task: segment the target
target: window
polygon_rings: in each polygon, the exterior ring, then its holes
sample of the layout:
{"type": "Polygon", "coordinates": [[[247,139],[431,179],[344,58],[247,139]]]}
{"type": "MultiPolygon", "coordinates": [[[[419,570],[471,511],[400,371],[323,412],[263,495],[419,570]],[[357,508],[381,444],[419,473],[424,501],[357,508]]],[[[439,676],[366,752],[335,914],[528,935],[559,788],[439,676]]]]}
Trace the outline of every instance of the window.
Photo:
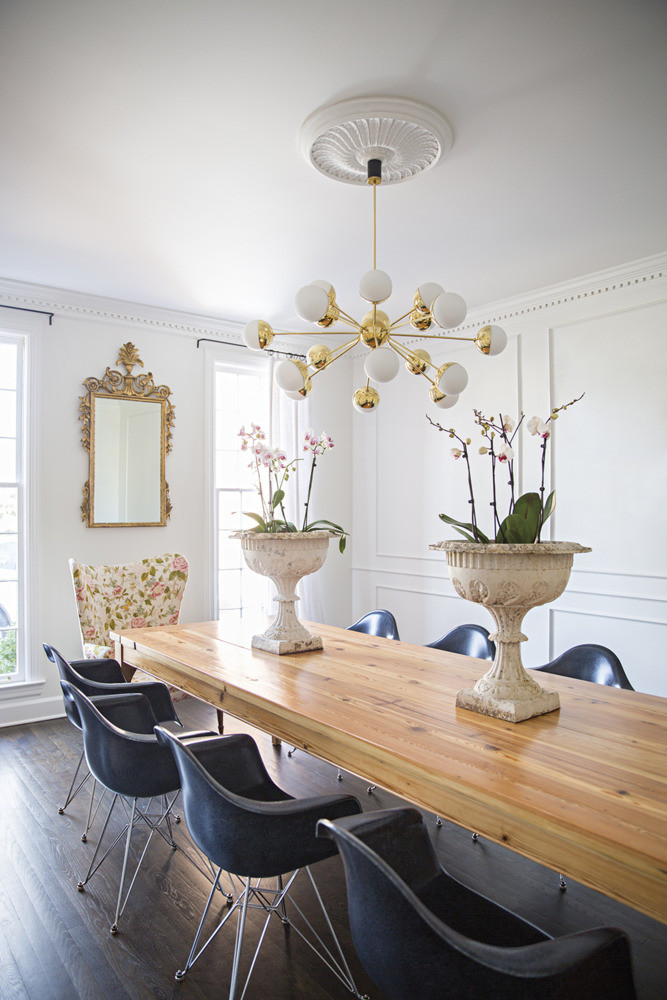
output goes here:
{"type": "Polygon", "coordinates": [[[268,580],[246,568],[239,542],[228,537],[231,531],[252,527],[252,521],[243,515],[243,511],[257,511],[259,503],[248,465],[248,455],[241,452],[238,431],[242,425],[248,427],[253,421],[269,431],[269,369],[265,364],[255,366],[217,362],[215,366],[215,527],[217,548],[216,599],[217,618],[243,617],[249,614],[269,610],[268,580]]]}
{"type": "Polygon", "coordinates": [[[23,536],[25,493],[23,445],[23,406],[24,342],[23,338],[0,333],[0,685],[26,679],[26,630],[24,616],[24,564],[25,540],[23,536]]]}

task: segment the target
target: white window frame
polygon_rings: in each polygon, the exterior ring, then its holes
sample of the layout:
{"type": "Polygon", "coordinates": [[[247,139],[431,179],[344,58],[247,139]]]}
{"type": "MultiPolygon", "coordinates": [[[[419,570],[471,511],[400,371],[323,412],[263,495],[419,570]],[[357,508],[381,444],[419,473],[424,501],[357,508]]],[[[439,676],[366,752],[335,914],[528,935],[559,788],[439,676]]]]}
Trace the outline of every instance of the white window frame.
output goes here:
{"type": "Polygon", "coordinates": [[[216,373],[221,370],[227,370],[231,372],[264,373],[267,381],[267,393],[271,392],[272,361],[269,357],[262,355],[253,356],[243,347],[218,347],[209,344],[206,350],[206,410],[207,418],[206,423],[208,467],[207,472],[207,491],[208,555],[207,578],[209,582],[208,595],[208,614],[210,619],[217,619],[219,603],[218,596],[219,571],[218,560],[218,509],[215,470],[216,457],[215,450],[216,445],[215,432],[216,373]]]}
{"type": "Polygon", "coordinates": [[[36,653],[35,630],[38,622],[37,593],[34,559],[34,540],[37,536],[37,471],[35,467],[35,457],[39,452],[36,436],[38,424],[36,411],[39,397],[36,384],[36,345],[48,324],[47,318],[25,311],[10,312],[2,309],[0,313],[0,338],[17,344],[19,348],[19,374],[17,405],[17,483],[19,495],[18,528],[19,533],[17,559],[19,593],[17,627],[21,637],[16,674],[9,679],[0,681],[0,701],[33,696],[40,692],[44,684],[44,672],[40,657],[36,653]]]}

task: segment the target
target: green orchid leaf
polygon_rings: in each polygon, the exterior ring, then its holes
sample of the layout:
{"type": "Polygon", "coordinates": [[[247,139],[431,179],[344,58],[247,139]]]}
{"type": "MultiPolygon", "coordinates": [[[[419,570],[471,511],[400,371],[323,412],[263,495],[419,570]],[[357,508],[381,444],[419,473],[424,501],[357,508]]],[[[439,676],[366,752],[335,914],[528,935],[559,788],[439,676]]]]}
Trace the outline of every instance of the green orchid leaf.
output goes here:
{"type": "Polygon", "coordinates": [[[244,512],[244,516],[248,516],[257,522],[257,527],[249,530],[264,532],[268,530],[267,526],[262,517],[256,513],[248,512],[244,512]]]}
{"type": "Polygon", "coordinates": [[[334,523],[324,519],[322,519],[312,522],[305,526],[304,531],[323,530],[329,530],[334,531],[339,534],[348,534],[342,527],[334,523]]]}
{"type": "Polygon", "coordinates": [[[532,543],[536,540],[540,522],[541,504],[539,493],[528,493],[523,495],[516,501],[513,513],[509,515],[502,523],[496,537],[496,541],[502,543],[526,544],[532,543]]]}
{"type": "Polygon", "coordinates": [[[277,489],[274,494],[271,502],[272,508],[278,507],[281,504],[285,497],[285,491],[281,489],[277,489]]]}
{"type": "Polygon", "coordinates": [[[451,525],[458,531],[471,541],[488,544],[490,540],[479,528],[468,522],[462,522],[441,513],[438,518],[451,525]],[[472,534],[471,538],[463,531],[461,531],[462,527],[472,534]]]}
{"type": "Polygon", "coordinates": [[[542,524],[544,524],[548,518],[553,512],[556,504],[555,491],[552,491],[547,498],[545,503],[544,508],[542,519],[542,524]]]}
{"type": "Polygon", "coordinates": [[[344,552],[346,545],[346,536],[347,535],[343,534],[340,536],[339,543],[339,551],[341,554],[344,552]]]}

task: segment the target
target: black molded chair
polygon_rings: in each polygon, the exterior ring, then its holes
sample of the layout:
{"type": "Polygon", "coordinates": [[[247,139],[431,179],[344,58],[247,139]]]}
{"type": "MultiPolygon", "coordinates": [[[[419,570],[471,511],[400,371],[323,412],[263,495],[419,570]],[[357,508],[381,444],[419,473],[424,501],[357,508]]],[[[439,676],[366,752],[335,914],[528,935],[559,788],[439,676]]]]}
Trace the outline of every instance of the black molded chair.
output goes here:
{"type": "MultiPolygon", "coordinates": [[[[127,692],[146,694],[158,722],[179,721],[166,685],[158,681],[151,681],[132,683],[127,682],[116,659],[80,659],[69,661],[53,646],[43,642],[43,647],[48,659],[56,665],[61,679],[70,683],[89,697],[127,692]]],[[[62,815],[72,800],[90,778],[90,771],[76,784],[84,759],[83,747],[64,803],[57,811],[62,815]]],[[[64,705],[67,718],[80,731],[81,722],[75,702],[64,693],[64,705]]],[[[93,780],[87,820],[81,839],[86,842],[92,819],[95,785],[93,780]]]]}
{"type": "MultiPolygon", "coordinates": [[[[355,996],[359,995],[308,866],[335,853],[335,845],[327,844],[316,836],[316,822],[323,817],[334,819],[362,811],[358,800],[350,795],[332,795],[295,799],[275,784],[267,773],[255,742],[249,735],[218,736],[187,746],[172,732],[160,726],[155,729],[158,739],[173,752],[182,785],[182,808],[193,841],[219,870],[204,910],[186,964],[176,974],[176,980],[182,979],[237,909],[238,917],[229,996],[230,1000],[236,996],[246,917],[249,908],[261,908],[266,914],[263,929],[242,991],[244,995],[271,916],[276,914],[310,944],[334,973],[355,996]],[[286,903],[288,898],[301,918],[306,919],[289,892],[300,868],[305,868],[325,917],[338,956],[326,948],[326,958],[319,949],[324,947],[321,937],[317,936],[318,948],[287,914],[286,903]],[[243,881],[236,900],[198,951],[202,929],[210,908],[217,880],[223,870],[243,881]],[[265,883],[269,878],[277,880],[275,890],[265,883]],[[285,885],[282,875],[292,871],[285,885]]],[[[306,921],[312,938],[313,927],[306,921]]]]}
{"type": "Polygon", "coordinates": [[[424,644],[428,647],[461,654],[482,659],[494,660],[496,651],[495,644],[489,639],[489,631],[481,625],[473,624],[465,624],[456,627],[435,642],[424,644]]]}
{"type": "Polygon", "coordinates": [[[346,628],[350,630],[364,633],[369,635],[397,640],[399,640],[399,634],[396,621],[392,613],[383,609],[379,609],[370,612],[361,617],[358,621],[346,628]]]}
{"type": "Polygon", "coordinates": [[[506,909],[458,882],[440,866],[420,813],[411,807],[371,813],[335,821],[320,820],[317,832],[334,840],[343,856],[353,941],[363,965],[387,1000],[443,1000],[475,1000],[489,996],[496,1000],[630,1000],[635,999],[629,942],[624,932],[613,928],[597,928],[554,939],[506,909]]]}
{"type": "MultiPolygon", "coordinates": [[[[119,919],[125,907],[138,872],[154,833],[158,832],[172,849],[176,849],[171,830],[172,807],[180,789],[180,780],[171,752],[156,739],[154,729],[158,722],[146,694],[135,690],[109,695],[97,696],[94,701],[67,680],[60,681],[65,697],[72,700],[78,711],[82,729],[86,762],[96,781],[112,792],[112,801],[88,871],[77,887],[81,892],[117,844],[125,837],[125,848],[114,918],[110,929],[112,934],[117,934],[119,919]],[[143,820],[150,831],[124,899],[123,894],[133,829],[139,820],[143,820]],[[127,823],[98,862],[108,824],[119,799],[129,804],[127,823]],[[162,799],[157,815],[150,812],[153,799],[162,799]],[[147,806],[139,806],[139,799],[148,799],[147,806]]],[[[171,722],[189,740],[211,735],[210,731],[185,731],[179,723],[171,722]]],[[[132,684],[126,687],[133,689],[141,686],[132,684]]]]}
{"type": "Polygon", "coordinates": [[[549,663],[533,669],[568,677],[629,690],[634,690],[619,659],[613,651],[601,645],[595,644],[580,644],[569,649],[549,663]]]}

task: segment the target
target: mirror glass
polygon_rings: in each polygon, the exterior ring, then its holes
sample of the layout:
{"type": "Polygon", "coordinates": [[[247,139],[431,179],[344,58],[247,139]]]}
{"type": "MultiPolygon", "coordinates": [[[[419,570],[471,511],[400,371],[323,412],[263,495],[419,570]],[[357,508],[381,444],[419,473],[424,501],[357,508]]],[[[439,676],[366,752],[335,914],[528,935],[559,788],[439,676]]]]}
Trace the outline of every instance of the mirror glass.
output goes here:
{"type": "Polygon", "coordinates": [[[97,524],[113,524],[160,523],[162,518],[161,507],[161,487],[163,476],[164,451],[162,437],[163,403],[159,401],[93,396],[92,424],[94,447],[94,464],[92,482],[93,521],[97,524]]]}

